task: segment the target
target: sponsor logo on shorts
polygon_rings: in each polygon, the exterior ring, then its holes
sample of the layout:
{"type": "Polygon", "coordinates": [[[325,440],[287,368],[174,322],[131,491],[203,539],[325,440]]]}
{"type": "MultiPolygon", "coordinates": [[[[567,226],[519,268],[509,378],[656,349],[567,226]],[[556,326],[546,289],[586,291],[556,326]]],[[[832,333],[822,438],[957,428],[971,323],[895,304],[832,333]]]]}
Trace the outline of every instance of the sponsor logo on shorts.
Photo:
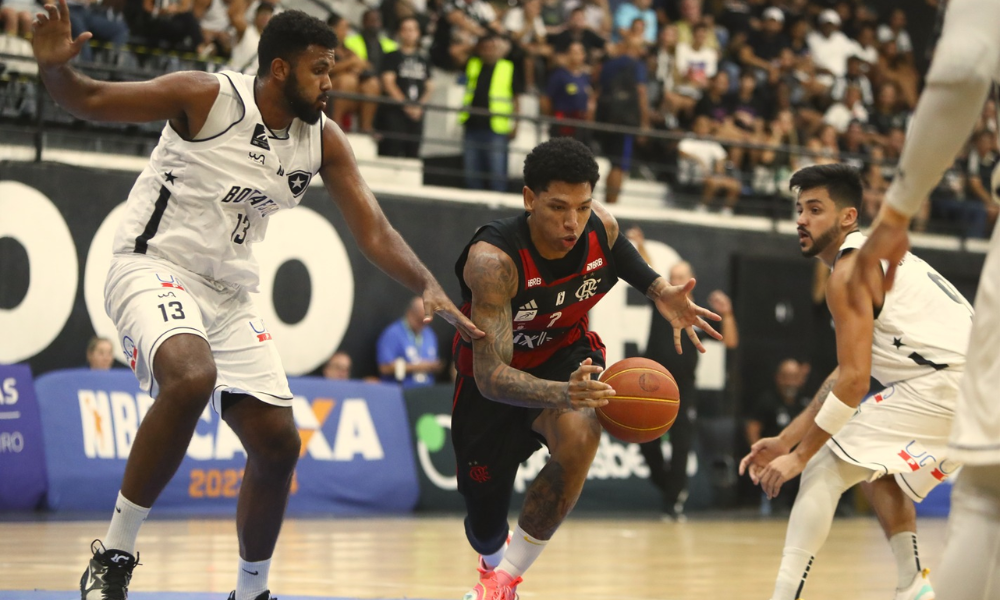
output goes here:
{"type": "Polygon", "coordinates": [[[473,463],[470,465],[469,478],[478,483],[485,483],[491,479],[487,465],[481,465],[477,463],[473,463]]]}
{"type": "Polygon", "coordinates": [[[257,338],[259,342],[264,342],[272,339],[271,333],[267,332],[262,319],[259,322],[259,327],[252,321],[248,322],[250,326],[257,338]]]}
{"type": "Polygon", "coordinates": [[[896,455],[906,462],[911,471],[917,471],[925,465],[936,463],[939,460],[928,452],[917,440],[912,440],[896,455]]]}
{"type": "Polygon", "coordinates": [[[161,287],[177,289],[184,291],[185,289],[172,275],[168,275],[166,280],[159,274],[155,274],[160,283],[161,287]]]}
{"type": "Polygon", "coordinates": [[[138,349],[133,340],[128,336],[124,336],[122,340],[122,346],[126,361],[134,372],[135,371],[138,354],[138,349]]]}

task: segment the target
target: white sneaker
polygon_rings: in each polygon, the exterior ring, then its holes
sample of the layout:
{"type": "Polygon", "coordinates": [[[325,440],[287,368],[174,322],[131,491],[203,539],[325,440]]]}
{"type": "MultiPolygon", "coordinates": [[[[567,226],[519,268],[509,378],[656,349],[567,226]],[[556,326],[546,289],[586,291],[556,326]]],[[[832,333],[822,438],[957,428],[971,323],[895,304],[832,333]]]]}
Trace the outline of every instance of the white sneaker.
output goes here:
{"type": "Polygon", "coordinates": [[[895,600],[935,600],[936,595],[929,579],[929,569],[925,569],[916,575],[912,583],[904,589],[897,588],[895,598],[895,600]]]}

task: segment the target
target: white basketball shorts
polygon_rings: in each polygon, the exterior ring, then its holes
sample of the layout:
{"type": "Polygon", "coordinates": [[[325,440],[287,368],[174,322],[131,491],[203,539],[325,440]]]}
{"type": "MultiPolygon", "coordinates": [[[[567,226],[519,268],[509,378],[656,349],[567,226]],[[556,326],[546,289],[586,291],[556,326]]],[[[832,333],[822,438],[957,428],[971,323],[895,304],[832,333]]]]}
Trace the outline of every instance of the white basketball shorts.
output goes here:
{"type": "Polygon", "coordinates": [[[828,446],[843,460],[873,470],[872,480],[887,475],[894,475],[902,490],[916,502],[922,501],[932,489],[961,467],[950,455],[947,444],[954,417],[954,410],[962,373],[946,369],[891,385],[863,402],[854,416],[843,429],[828,442],[828,446]]]}
{"type": "Polygon", "coordinates": [[[121,347],[143,390],[155,398],[159,391],[153,367],[156,352],[167,339],[178,334],[196,335],[206,340],[210,346],[218,374],[212,401],[213,408],[219,413],[221,392],[246,393],[272,405],[291,406],[292,398],[278,352],[247,291],[243,287],[212,281],[164,260],[144,255],[115,255],[110,268],[105,288],[105,309],[117,328],[121,347]]]}

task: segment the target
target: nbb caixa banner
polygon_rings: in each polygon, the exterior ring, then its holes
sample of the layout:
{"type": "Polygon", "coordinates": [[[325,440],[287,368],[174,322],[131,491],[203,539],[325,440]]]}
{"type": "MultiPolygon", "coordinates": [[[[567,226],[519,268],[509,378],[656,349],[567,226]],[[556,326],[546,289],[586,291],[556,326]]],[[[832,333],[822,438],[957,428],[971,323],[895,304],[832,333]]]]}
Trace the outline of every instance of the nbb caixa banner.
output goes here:
{"type": "MultiPolygon", "coordinates": [[[[302,451],[293,482],[289,514],[328,513],[349,514],[408,511],[416,505],[418,489],[405,409],[399,387],[358,382],[336,382],[315,378],[293,378],[288,381],[294,396],[293,415],[302,439],[302,451]]],[[[154,401],[140,390],[132,373],[125,370],[106,371],[73,370],[55,372],[36,380],[47,459],[49,480],[48,505],[56,510],[104,510],[111,506],[118,491],[127,458],[140,424],[154,401]]],[[[231,513],[235,508],[247,457],[237,436],[211,408],[205,408],[180,468],[155,505],[157,511],[185,514],[231,513]]]]}
{"type": "Polygon", "coordinates": [[[0,365],[0,510],[21,509],[32,509],[38,507],[44,498],[46,489],[46,476],[42,436],[31,371],[27,365],[0,365]]]}

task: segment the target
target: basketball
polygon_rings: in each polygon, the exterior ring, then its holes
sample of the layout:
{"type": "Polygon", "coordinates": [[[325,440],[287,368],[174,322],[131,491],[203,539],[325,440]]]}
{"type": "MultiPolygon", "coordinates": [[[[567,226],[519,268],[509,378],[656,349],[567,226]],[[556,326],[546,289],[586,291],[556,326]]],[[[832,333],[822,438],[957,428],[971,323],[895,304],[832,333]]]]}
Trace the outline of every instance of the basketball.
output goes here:
{"type": "Polygon", "coordinates": [[[678,387],[675,380],[668,370],[656,362],[645,358],[629,358],[620,361],[606,369],[600,376],[600,381],[607,383],[615,389],[616,394],[607,405],[596,408],[598,418],[605,430],[619,440],[632,443],[644,443],[658,438],[670,428],[676,419],[680,403],[678,387]]]}

